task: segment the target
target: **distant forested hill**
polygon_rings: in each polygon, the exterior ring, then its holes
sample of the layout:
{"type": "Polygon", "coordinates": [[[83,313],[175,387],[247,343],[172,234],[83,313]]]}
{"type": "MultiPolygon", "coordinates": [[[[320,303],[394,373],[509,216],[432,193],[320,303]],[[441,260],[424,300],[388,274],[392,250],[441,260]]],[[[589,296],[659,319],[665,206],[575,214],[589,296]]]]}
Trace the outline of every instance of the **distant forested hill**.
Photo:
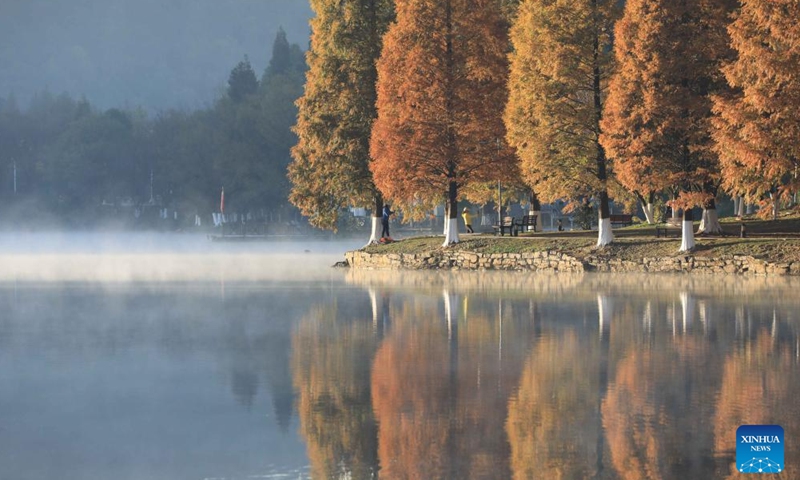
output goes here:
{"type": "Polygon", "coordinates": [[[272,42],[280,26],[284,27],[290,42],[307,48],[309,32],[308,21],[312,14],[307,0],[3,0],[0,4],[0,96],[13,95],[24,105],[34,93],[47,89],[56,94],[67,92],[74,97],[84,96],[101,108],[142,106],[151,111],[178,108],[192,109],[210,105],[227,85],[227,72],[247,55],[259,76],[270,59],[272,42]]]}

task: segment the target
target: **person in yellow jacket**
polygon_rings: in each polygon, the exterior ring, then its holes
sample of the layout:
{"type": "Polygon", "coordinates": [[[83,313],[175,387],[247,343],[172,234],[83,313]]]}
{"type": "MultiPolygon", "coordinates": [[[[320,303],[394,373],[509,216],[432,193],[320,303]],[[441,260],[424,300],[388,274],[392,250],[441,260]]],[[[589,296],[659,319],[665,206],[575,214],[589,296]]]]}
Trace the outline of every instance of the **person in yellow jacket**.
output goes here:
{"type": "Polygon", "coordinates": [[[472,219],[471,214],[468,208],[465,207],[462,212],[462,217],[466,226],[467,232],[468,233],[474,233],[474,231],[472,227],[472,219]]]}

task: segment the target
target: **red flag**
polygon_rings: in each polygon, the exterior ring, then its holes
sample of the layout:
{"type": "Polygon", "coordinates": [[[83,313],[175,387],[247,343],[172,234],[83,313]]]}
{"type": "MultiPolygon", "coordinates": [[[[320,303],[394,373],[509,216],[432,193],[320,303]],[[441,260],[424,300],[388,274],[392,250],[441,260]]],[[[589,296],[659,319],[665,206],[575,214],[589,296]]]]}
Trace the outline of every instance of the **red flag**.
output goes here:
{"type": "Polygon", "coordinates": [[[221,190],[220,203],[220,213],[224,213],[224,186],[221,190]]]}

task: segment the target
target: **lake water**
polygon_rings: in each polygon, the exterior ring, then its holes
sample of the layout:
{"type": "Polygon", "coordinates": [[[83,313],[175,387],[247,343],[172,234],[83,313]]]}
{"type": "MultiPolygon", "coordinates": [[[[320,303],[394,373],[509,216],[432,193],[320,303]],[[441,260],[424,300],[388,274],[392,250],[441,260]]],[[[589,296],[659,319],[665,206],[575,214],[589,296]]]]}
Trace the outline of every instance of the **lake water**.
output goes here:
{"type": "Polygon", "coordinates": [[[736,429],[743,424],[779,424],[785,429],[786,467],[780,478],[800,478],[800,303],[797,279],[719,276],[565,275],[477,272],[371,272],[329,268],[354,242],[216,244],[190,235],[5,235],[0,235],[0,479],[365,479],[543,479],[735,478],[736,429]]]}

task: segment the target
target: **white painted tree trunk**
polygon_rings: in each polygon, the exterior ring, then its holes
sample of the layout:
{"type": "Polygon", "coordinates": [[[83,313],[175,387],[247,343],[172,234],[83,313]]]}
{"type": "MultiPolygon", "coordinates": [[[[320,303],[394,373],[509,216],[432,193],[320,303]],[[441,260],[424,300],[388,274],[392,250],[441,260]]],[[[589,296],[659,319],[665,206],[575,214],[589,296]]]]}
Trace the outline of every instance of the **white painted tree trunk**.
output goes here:
{"type": "Polygon", "coordinates": [[[723,232],[718,216],[718,213],[716,209],[705,209],[704,207],[701,222],[697,233],[710,234],[722,234],[723,232]]]}
{"type": "Polygon", "coordinates": [[[596,247],[603,247],[612,243],[614,239],[614,237],[610,218],[599,219],[598,238],[596,247]]]}
{"type": "Polygon", "coordinates": [[[738,206],[737,215],[739,217],[743,217],[745,214],[745,198],[741,196],[739,202],[738,206]]]}
{"type": "Polygon", "coordinates": [[[543,222],[542,215],[540,210],[529,210],[529,215],[534,215],[537,217],[536,224],[536,231],[538,232],[542,232],[543,230],[543,222]]]}
{"type": "Polygon", "coordinates": [[[381,224],[382,217],[371,216],[371,221],[372,222],[371,229],[371,235],[369,240],[366,246],[379,243],[380,235],[382,227],[382,222],[381,224]]]}
{"type": "Polygon", "coordinates": [[[643,211],[645,215],[647,223],[651,225],[655,223],[655,221],[653,209],[653,205],[652,203],[642,204],[643,211]]]}
{"type": "Polygon", "coordinates": [[[742,197],[737,195],[733,197],[733,212],[734,216],[739,216],[739,210],[742,199],[742,197]]]}
{"type": "Polygon", "coordinates": [[[772,218],[773,220],[777,220],[779,211],[779,202],[777,194],[772,193],[771,192],[770,197],[772,201],[772,218]]]}
{"type": "Polygon", "coordinates": [[[695,240],[693,228],[693,222],[690,220],[684,220],[682,226],[682,242],[679,251],[683,252],[687,252],[693,250],[695,246],[695,240]]]}
{"type": "Polygon", "coordinates": [[[445,240],[442,246],[446,247],[452,244],[459,243],[460,239],[459,240],[458,224],[457,219],[453,218],[445,217],[445,240]]]}

